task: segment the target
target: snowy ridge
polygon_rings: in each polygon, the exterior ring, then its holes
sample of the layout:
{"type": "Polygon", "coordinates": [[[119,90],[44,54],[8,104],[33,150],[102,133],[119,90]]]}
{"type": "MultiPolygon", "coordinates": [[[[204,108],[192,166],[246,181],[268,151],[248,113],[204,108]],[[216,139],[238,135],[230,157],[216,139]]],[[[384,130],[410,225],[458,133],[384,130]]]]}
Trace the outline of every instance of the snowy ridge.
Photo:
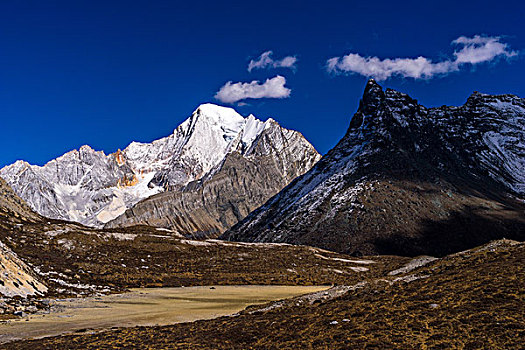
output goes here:
{"type": "MultiPolygon", "coordinates": [[[[0,176],[5,179],[17,194],[27,202],[39,214],[52,218],[74,221],[93,226],[100,226],[117,217],[141,200],[166,190],[174,190],[211,173],[217,168],[229,153],[238,152],[249,158],[260,135],[266,130],[272,127],[279,129],[280,133],[289,136],[299,134],[294,131],[283,129],[272,119],[263,122],[251,115],[245,118],[232,109],[211,104],[202,104],[194,111],[191,116],[178,126],[171,135],[148,143],[131,142],[124,150],[108,155],[101,151],[96,151],[87,145],[67,153],[49,162],[43,166],[32,165],[23,161],[18,161],[1,169],[0,176]]],[[[278,148],[267,151],[276,152],[278,148]]]]}

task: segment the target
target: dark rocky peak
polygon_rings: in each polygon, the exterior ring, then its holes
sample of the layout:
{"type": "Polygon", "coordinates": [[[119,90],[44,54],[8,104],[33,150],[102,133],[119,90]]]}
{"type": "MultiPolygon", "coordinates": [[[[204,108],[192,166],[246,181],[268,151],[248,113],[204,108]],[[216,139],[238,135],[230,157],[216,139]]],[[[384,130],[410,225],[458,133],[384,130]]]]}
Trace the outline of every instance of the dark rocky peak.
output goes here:
{"type": "Polygon", "coordinates": [[[366,85],[365,90],[358,109],[351,122],[350,129],[354,129],[360,127],[370,129],[398,127],[400,126],[405,127],[414,122],[414,116],[417,112],[426,113],[426,109],[418,104],[418,101],[405,94],[389,88],[385,90],[376,82],[371,78],[366,85]]]}
{"type": "Polygon", "coordinates": [[[388,88],[385,91],[375,80],[371,79],[367,83],[362,98],[360,102],[359,111],[366,115],[372,115],[377,114],[378,111],[386,107],[393,108],[407,106],[413,106],[418,104],[417,100],[413,99],[407,94],[388,88]]]}
{"type": "Polygon", "coordinates": [[[366,117],[369,116],[375,115],[382,105],[385,98],[385,95],[382,88],[374,79],[370,79],[367,83],[362,97],[360,101],[358,111],[354,115],[351,120],[348,132],[351,133],[354,129],[358,129],[362,127],[366,117]]]}
{"type": "MultiPolygon", "coordinates": [[[[385,173],[386,169],[403,177],[417,178],[425,181],[441,176],[450,177],[475,184],[490,181],[493,187],[503,185],[506,189],[521,196],[525,193],[525,178],[522,174],[525,163],[523,156],[525,149],[525,100],[513,95],[490,95],[474,92],[462,107],[444,106],[437,108],[426,108],[406,94],[390,89],[383,90],[375,81],[371,80],[367,84],[358,110],[353,116],[347,133],[334,150],[339,158],[354,154],[352,158],[359,166],[359,173],[368,174],[372,168],[374,173],[385,173]]],[[[329,162],[332,151],[325,157],[329,162]]]]}
{"type": "Polygon", "coordinates": [[[511,95],[493,96],[475,93],[465,105],[457,107],[426,108],[407,95],[390,89],[384,89],[371,79],[367,84],[357,112],[353,116],[347,134],[308,172],[252,213],[222,237],[227,239],[263,242],[282,242],[311,245],[356,254],[442,254],[458,251],[477,243],[503,237],[525,238],[525,219],[523,215],[523,204],[516,200],[525,198],[525,100],[511,95]]]}
{"type": "Polygon", "coordinates": [[[382,88],[374,79],[370,79],[367,83],[364,91],[363,96],[360,102],[359,111],[366,115],[372,115],[381,105],[384,100],[385,96],[382,88]]]}

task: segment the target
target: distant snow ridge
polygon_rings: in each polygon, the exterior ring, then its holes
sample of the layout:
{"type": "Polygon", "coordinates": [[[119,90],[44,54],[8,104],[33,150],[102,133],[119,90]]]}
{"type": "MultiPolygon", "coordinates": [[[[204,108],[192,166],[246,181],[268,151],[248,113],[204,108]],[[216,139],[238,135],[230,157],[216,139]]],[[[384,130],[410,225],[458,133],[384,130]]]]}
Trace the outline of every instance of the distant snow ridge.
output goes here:
{"type": "Polygon", "coordinates": [[[263,131],[272,125],[276,125],[285,133],[299,133],[281,128],[272,118],[263,123],[252,115],[245,118],[232,109],[211,104],[203,104],[198,107],[189,118],[177,127],[171,135],[148,143],[133,142],[123,150],[107,155],[86,145],[77,150],[73,150],[49,162],[43,166],[32,165],[23,161],[18,161],[1,169],[0,176],[5,179],[18,195],[25,200],[37,213],[51,218],[69,220],[93,226],[100,226],[117,217],[141,200],[163,191],[177,189],[208,174],[222,162],[227,154],[236,151],[249,158],[249,151],[257,142],[263,131]]]}

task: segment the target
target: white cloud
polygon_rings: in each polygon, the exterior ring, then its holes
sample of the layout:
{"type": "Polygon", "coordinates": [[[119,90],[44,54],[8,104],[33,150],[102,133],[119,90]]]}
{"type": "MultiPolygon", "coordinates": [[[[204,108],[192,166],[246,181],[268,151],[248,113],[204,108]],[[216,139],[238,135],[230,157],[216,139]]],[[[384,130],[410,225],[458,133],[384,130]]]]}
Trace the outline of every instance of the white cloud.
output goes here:
{"type": "Polygon", "coordinates": [[[287,56],[279,60],[273,60],[270,56],[274,53],[271,51],[267,51],[262,53],[257,60],[251,60],[248,66],[248,70],[250,73],[253,69],[272,68],[287,68],[296,69],[296,65],[297,59],[295,56],[287,56]]]}
{"type": "Polygon", "coordinates": [[[363,57],[358,54],[350,54],[339,58],[337,57],[327,60],[327,67],[329,71],[337,74],[346,73],[357,73],[369,77],[373,77],[378,80],[385,80],[394,75],[399,75],[405,77],[410,77],[416,79],[423,79],[430,78],[437,74],[442,74],[457,70],[456,65],[449,61],[434,63],[430,60],[421,56],[414,59],[406,58],[386,59],[382,60],[377,57],[363,57]]]}
{"type": "Polygon", "coordinates": [[[455,59],[455,63],[460,64],[466,63],[475,64],[483,62],[490,61],[498,56],[504,56],[508,58],[518,55],[517,51],[509,51],[508,44],[500,42],[500,37],[488,37],[476,35],[475,37],[469,38],[462,36],[452,42],[454,44],[463,46],[460,50],[454,52],[455,59]]]}
{"type": "Polygon", "coordinates": [[[453,41],[452,44],[459,46],[459,50],[453,51],[454,59],[451,59],[439,62],[434,62],[426,57],[408,58],[381,59],[377,57],[364,57],[356,53],[351,53],[342,57],[335,57],[327,60],[327,70],[335,74],[355,73],[374,78],[378,80],[385,80],[394,76],[418,79],[429,79],[437,75],[443,75],[459,70],[462,65],[467,64],[473,65],[491,61],[497,57],[509,58],[517,55],[517,51],[510,51],[508,44],[500,42],[501,37],[490,37],[477,35],[471,38],[462,36],[453,41]]]}
{"type": "Polygon", "coordinates": [[[245,83],[241,82],[233,83],[230,81],[220,88],[220,90],[216,93],[215,98],[225,103],[234,103],[238,101],[250,98],[254,99],[267,98],[285,98],[289,97],[292,90],[284,86],[286,83],[286,79],[282,76],[277,75],[274,78],[268,79],[262,84],[258,81],[247,82],[245,83]]]}

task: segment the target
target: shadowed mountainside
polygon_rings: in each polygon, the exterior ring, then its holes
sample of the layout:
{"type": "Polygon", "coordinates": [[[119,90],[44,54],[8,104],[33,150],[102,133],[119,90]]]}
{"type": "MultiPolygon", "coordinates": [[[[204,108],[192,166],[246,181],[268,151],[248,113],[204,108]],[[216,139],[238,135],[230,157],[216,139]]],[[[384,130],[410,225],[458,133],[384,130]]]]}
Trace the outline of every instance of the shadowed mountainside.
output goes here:
{"type": "Polygon", "coordinates": [[[493,96],[474,93],[462,107],[425,108],[405,94],[389,89],[385,91],[374,81],[369,80],[358,110],[354,115],[344,138],[306,174],[296,180],[221,237],[229,240],[259,242],[282,242],[311,245],[355,255],[384,253],[409,255],[428,254],[443,255],[503,237],[525,240],[525,205],[519,200],[525,193],[525,100],[512,95],[493,96]]]}

